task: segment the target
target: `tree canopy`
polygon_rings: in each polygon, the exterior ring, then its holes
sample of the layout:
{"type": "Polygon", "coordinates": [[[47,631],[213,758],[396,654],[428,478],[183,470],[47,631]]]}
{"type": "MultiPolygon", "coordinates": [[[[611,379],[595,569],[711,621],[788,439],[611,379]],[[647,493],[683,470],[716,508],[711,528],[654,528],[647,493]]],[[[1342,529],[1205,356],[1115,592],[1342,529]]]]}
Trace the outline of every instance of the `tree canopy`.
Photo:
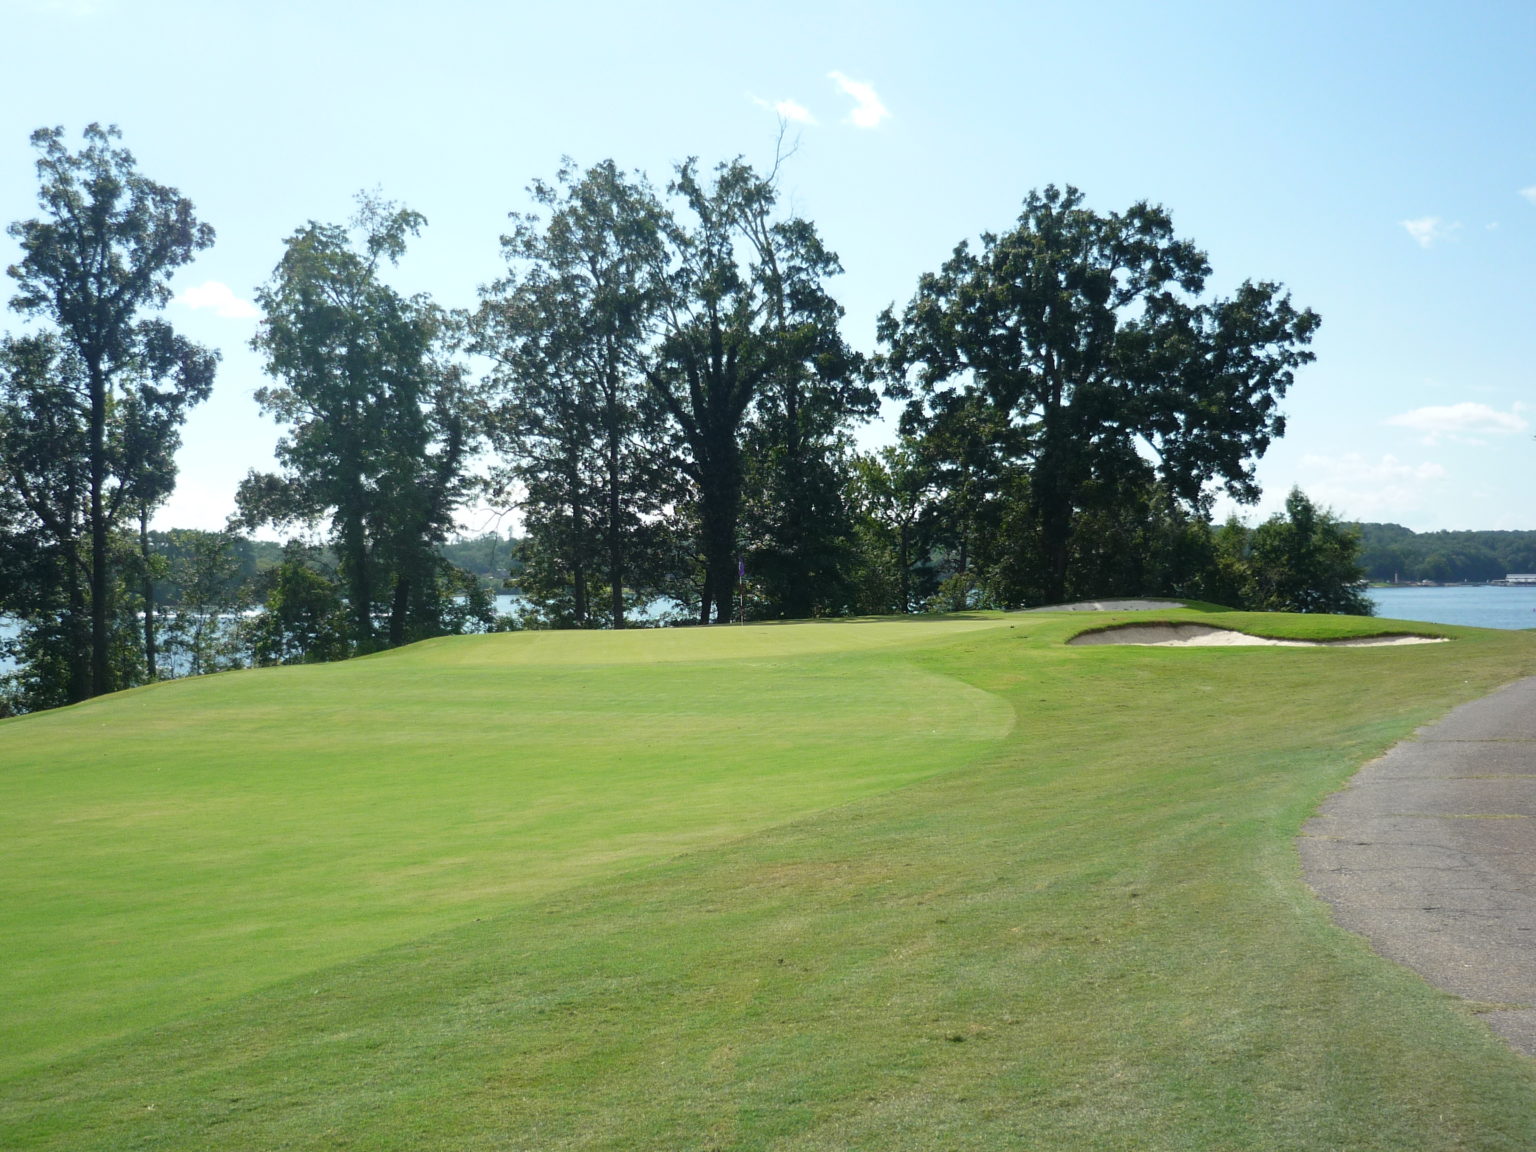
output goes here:
{"type": "Polygon", "coordinates": [[[32,663],[57,669],[34,683],[34,699],[72,702],[153,675],[153,669],[114,652],[119,592],[129,565],[113,535],[130,515],[143,518],[173,490],[179,430],[188,408],[209,396],[218,356],[184,338],[153,314],[169,301],[171,275],[214,241],[213,229],[197,220],[190,200],[140,174],[117,129],[91,124],[78,151],[67,148],[62,127],[35,131],[41,215],[8,227],[22,248],[21,260],[7,270],[19,287],[10,307],[41,327],[0,344],[0,468],[6,476],[12,582],[4,599],[21,602],[34,642],[52,650],[32,663]]]}
{"type": "Polygon", "coordinates": [[[1313,502],[1295,487],[1288,495],[1283,513],[1276,513],[1252,530],[1231,522],[1220,532],[1223,559],[1239,577],[1236,606],[1262,611],[1328,613],[1371,615],[1374,608],[1365,593],[1365,571],[1360,560],[1361,543],[1359,533],[1313,502]]]}
{"type": "MultiPolygon", "coordinates": [[[[1245,280],[1225,297],[1208,292],[1209,261],[1156,204],[1098,213],[1072,186],[1030,192],[1012,229],[960,243],[905,304],[878,317],[876,356],[854,350],[831,286],[843,268],[812,222],[780,207],[780,154],[765,175],[739,158],[708,167],[685,160],[662,188],[608,160],[584,169],[567,160],[501,240],[506,273],[485,289],[472,316],[393,287],[393,272],[426,219],[370,194],[347,225],[310,221],[286,238],[271,277],[254,295],[263,316],[253,343],[271,380],[256,399],[283,427],[276,473],[250,473],[238,488],[235,527],[296,526],[310,531],[264,561],[230,534],[154,533],[150,517],[171,491],[185,412],[210,392],[216,358],[152,315],[169,300],[171,275],[214,240],[184,197],[141,176],[115,129],[91,125],[74,153],[58,128],[37,131],[40,216],[10,226],[22,249],[11,307],[33,326],[0,342],[0,607],[23,621],[11,706],[47,707],[183,668],[328,659],[492,622],[487,586],[515,572],[525,608],[497,626],[622,627],[647,621],[658,597],[711,624],[729,619],[1006,607],[1102,595],[1175,595],[1301,610],[1359,611],[1357,543],[1329,514],[1293,492],[1286,515],[1254,528],[1210,524],[1214,494],[1256,500],[1255,462],[1286,428],[1280,407],[1320,322],[1273,281],[1245,280]],[[444,559],[456,512],[477,494],[518,513],[521,539],[486,546],[474,577],[444,559]],[[904,408],[897,445],[858,454],[851,430],[878,409],[877,383],[904,408]],[[267,612],[230,637],[212,620],[255,594],[267,612]],[[466,355],[490,362],[475,381],[466,355]]],[[[1499,560],[1487,547],[1458,545],[1419,564],[1423,572],[1491,571],[1499,560]]],[[[1402,541],[1381,536],[1382,564],[1404,557],[1402,541]]]]}
{"type": "Polygon", "coordinates": [[[1192,242],[1176,237],[1166,211],[1144,202],[1108,215],[1089,210],[1077,188],[1030,192],[1013,231],[983,234],[978,251],[963,241],[938,272],[923,275],[913,298],[900,312],[888,308],[879,320],[888,396],[910,400],[903,424],[908,433],[965,440],[956,430],[967,426],[988,441],[996,472],[1017,465],[1027,474],[1031,538],[1022,545],[1039,558],[1020,590],[1030,599],[1049,601],[1098,591],[1089,572],[1074,587],[1069,575],[1082,516],[1121,503],[1129,493],[1153,481],[1187,509],[1205,511],[1212,485],[1247,503],[1259,494],[1252,463],[1285,428],[1278,406],[1298,366],[1313,359],[1306,347],[1319,322],[1315,313],[1294,308],[1278,284],[1246,281],[1228,298],[1203,297],[1210,265],[1192,242]]]}
{"type": "Polygon", "coordinates": [[[453,513],[468,492],[467,462],[481,431],[463,368],[451,357],[456,322],[425,296],[405,297],[382,280],[380,264],[396,262],[425,220],[416,212],[363,195],[355,218],[356,244],[348,227],[310,222],[290,236],[271,280],[256,293],[264,318],[253,343],[278,383],[257,391],[260,406],[289,427],[276,449],[284,474],[249,474],[236,495],[244,525],[329,521],[351,618],[352,641],[358,652],[434,634],[442,629],[447,605],[437,549],[453,526],[453,513]],[[382,609],[388,621],[382,638],[374,616],[382,609]]]}
{"type": "Polygon", "coordinates": [[[610,627],[623,628],[629,605],[654,593],[660,579],[657,524],[678,490],[657,447],[664,434],[662,413],[647,393],[644,373],[658,326],[664,286],[666,232],[664,211],[644,178],[628,178],[609,160],[580,173],[567,161],[553,185],[535,181],[531,195],[549,217],[519,216],[503,243],[509,273],[487,289],[475,321],[475,350],[491,357],[492,437],[505,462],[497,478],[502,492],[518,487],[523,514],[522,589],[548,619],[584,628],[601,617],[610,627]],[[598,588],[607,589],[604,610],[592,603],[598,588]]]}
{"type": "Polygon", "coordinates": [[[697,606],[700,623],[729,619],[739,576],[749,564],[756,579],[755,612],[791,616],[846,609],[851,536],[842,463],[844,429],[875,407],[862,362],[840,334],[842,312],[825,287],[841,267],[807,220],[779,213],[774,179],[735,159],[704,174],[693,160],[679,166],[664,199],[641,176],[625,177],[610,160],[581,173],[568,163],[553,186],[536,182],[532,192],[548,218],[521,217],[503,244],[510,272],[488,290],[478,316],[476,349],[494,357],[495,426],[524,515],[524,585],[550,618],[581,626],[600,622],[591,605],[593,589],[606,589],[610,626],[625,623],[625,603],[660,591],[697,606]]]}
{"type": "Polygon", "coordinates": [[[744,487],[751,464],[757,467],[760,490],[778,488],[777,520],[759,517],[754,561],[767,561],[782,614],[807,615],[827,574],[816,537],[830,510],[816,492],[825,488],[837,431],[874,410],[874,395],[863,382],[860,358],[845,344],[838,326],[842,313],[825,285],[842,267],[808,220],[778,216],[775,182],[738,160],[718,165],[711,178],[702,177],[693,161],[680,166],[671,189],[682,205],[672,232],[672,257],[661,339],[646,378],[676,431],[677,463],[692,485],[701,567],[700,622],[728,620],[746,543],[742,525],[744,487]]]}

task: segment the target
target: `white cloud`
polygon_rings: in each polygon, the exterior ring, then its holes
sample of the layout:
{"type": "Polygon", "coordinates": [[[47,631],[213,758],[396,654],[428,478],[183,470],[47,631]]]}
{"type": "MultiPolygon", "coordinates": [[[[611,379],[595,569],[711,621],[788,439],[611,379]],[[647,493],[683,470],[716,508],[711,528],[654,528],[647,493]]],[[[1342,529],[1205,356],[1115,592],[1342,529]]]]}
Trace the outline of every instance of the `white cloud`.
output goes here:
{"type": "Polygon", "coordinates": [[[828,74],[842,92],[855,100],[855,106],[847,118],[848,122],[860,128],[874,128],[891,115],[870,84],[852,80],[841,72],[833,71],[828,74]]]}
{"type": "Polygon", "coordinates": [[[790,98],[776,102],[773,106],[776,113],[786,121],[814,125],[816,121],[810,112],[803,106],[790,98]]]}
{"type": "Polygon", "coordinates": [[[1450,475],[1442,465],[1432,462],[1407,464],[1388,454],[1374,461],[1356,453],[1350,453],[1339,457],[1308,455],[1302,458],[1299,470],[1306,476],[1300,486],[1317,503],[1332,509],[1343,519],[1367,521],[1398,521],[1410,518],[1450,475]]]}
{"type": "Polygon", "coordinates": [[[1519,190],[1519,194],[1534,205],[1536,205],[1536,184],[1519,190]]]}
{"type": "Polygon", "coordinates": [[[1463,402],[1453,405],[1423,407],[1390,417],[1385,423],[1393,426],[1406,428],[1418,433],[1426,445],[1436,445],[1443,441],[1479,445],[1485,443],[1487,437],[1522,433],[1530,426],[1520,414],[1521,405],[1515,405],[1510,412],[1501,412],[1483,403],[1463,402]]]}
{"type": "Polygon", "coordinates": [[[238,298],[226,284],[216,281],[206,281],[202,285],[185,290],[176,298],[178,302],[193,310],[212,309],[218,317],[233,319],[257,319],[262,315],[253,303],[238,298]]]}
{"type": "Polygon", "coordinates": [[[772,110],[783,121],[815,126],[817,122],[808,109],[793,99],[785,99],[773,102],[751,95],[752,102],[762,108],[772,110]]]}
{"type": "Polygon", "coordinates": [[[1439,242],[1446,240],[1462,226],[1458,223],[1447,223],[1437,216],[1427,216],[1418,218],[1400,221],[1401,225],[1420,246],[1426,249],[1439,242]]]}

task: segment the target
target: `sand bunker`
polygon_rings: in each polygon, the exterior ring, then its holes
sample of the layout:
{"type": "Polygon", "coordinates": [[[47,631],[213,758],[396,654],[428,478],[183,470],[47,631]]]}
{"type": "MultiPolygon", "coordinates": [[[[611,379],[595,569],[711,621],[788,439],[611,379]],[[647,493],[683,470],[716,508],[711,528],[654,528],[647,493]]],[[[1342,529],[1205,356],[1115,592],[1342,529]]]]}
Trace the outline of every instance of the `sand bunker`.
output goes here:
{"type": "Polygon", "coordinates": [[[1024,610],[1028,612],[1127,611],[1148,611],[1187,607],[1183,601],[1170,599],[1124,599],[1090,600],[1042,607],[1024,610]]]}
{"type": "Polygon", "coordinates": [[[1447,638],[1403,634],[1383,635],[1327,641],[1290,640],[1260,637],[1232,630],[1197,624],[1173,623],[1136,624],[1081,633],[1067,641],[1071,645],[1213,646],[1361,647],[1368,646],[1388,646],[1445,642],[1447,638]]]}

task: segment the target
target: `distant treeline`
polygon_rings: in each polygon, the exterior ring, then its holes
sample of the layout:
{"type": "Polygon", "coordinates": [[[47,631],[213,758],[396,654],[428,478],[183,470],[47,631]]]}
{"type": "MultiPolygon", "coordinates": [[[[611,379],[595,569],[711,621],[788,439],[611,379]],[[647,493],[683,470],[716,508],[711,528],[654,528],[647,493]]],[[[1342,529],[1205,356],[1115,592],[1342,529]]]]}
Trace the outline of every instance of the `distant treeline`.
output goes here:
{"type": "MultiPolygon", "coordinates": [[[[148,544],[155,574],[154,601],[159,609],[196,609],[211,605],[244,609],[259,607],[265,602],[276,570],[284,563],[285,545],[273,541],[254,539],[238,533],[179,529],[148,532],[148,544]]],[[[491,532],[452,540],[438,546],[438,554],[452,566],[471,575],[492,593],[503,590],[521,568],[516,539],[491,532]]],[[[322,570],[335,570],[335,558],[329,548],[319,547],[310,552],[310,563],[322,570]]]]}
{"type": "Polygon", "coordinates": [[[1360,559],[1369,580],[1379,582],[1427,582],[1441,583],[1482,582],[1503,579],[1509,573],[1536,573],[1536,530],[1510,531],[1444,531],[1417,533],[1400,525],[1389,523],[1360,523],[1353,525],[1361,535],[1360,559]]]}

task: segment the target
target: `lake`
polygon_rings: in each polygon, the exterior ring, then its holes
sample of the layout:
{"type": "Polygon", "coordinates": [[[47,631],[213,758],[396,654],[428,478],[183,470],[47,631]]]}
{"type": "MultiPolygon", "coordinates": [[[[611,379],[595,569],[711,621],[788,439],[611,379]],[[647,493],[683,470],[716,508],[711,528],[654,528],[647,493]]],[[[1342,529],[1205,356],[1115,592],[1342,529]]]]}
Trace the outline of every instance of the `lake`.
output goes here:
{"type": "Polygon", "coordinates": [[[1376,615],[1391,618],[1512,630],[1536,628],[1536,587],[1494,587],[1484,586],[1404,587],[1369,588],[1366,592],[1376,607],[1376,615]]]}

